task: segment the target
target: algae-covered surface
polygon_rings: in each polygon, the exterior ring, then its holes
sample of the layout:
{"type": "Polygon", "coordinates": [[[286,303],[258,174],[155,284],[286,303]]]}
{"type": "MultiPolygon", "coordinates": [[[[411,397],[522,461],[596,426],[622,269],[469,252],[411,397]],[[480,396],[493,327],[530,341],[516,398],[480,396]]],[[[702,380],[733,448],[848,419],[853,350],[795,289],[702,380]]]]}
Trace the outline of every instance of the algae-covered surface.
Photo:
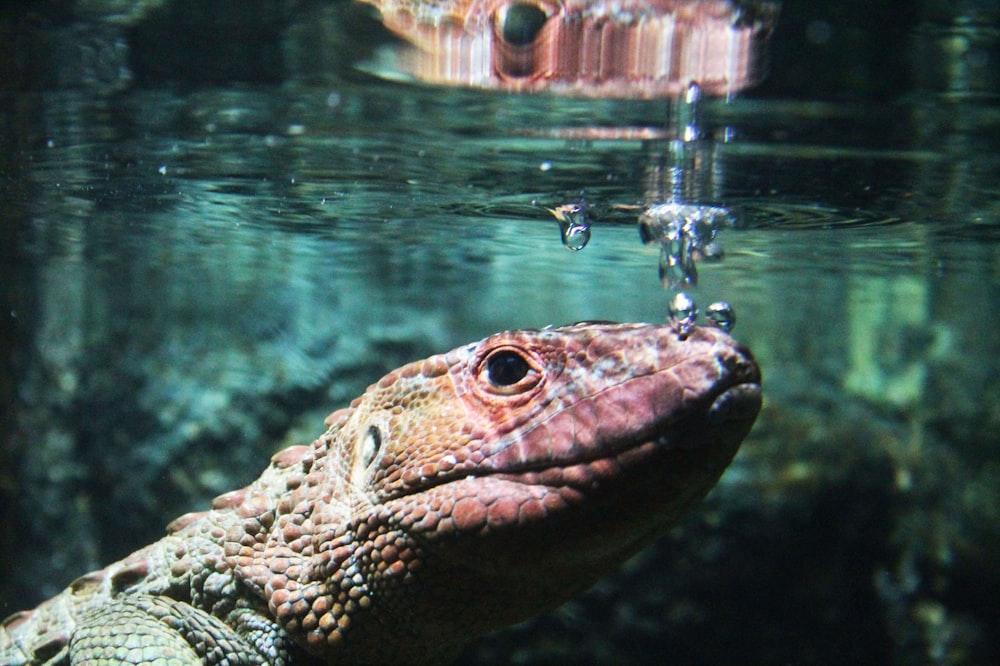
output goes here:
{"type": "Polygon", "coordinates": [[[707,100],[700,109],[700,139],[671,142],[665,103],[503,95],[381,80],[353,69],[343,53],[365,51],[323,3],[251,4],[272,11],[213,33],[187,3],[141,2],[109,19],[96,2],[42,18],[29,11],[3,16],[6,41],[0,97],[0,418],[0,616],[32,606],[76,578],[157,538],[171,519],[255,478],[275,450],[319,434],[323,417],[394,366],[504,329],[592,319],[663,321],[678,288],[692,296],[702,313],[722,299],[736,312],[735,335],[753,350],[765,374],[765,408],[720,486],[687,521],[588,593],[546,616],[472,644],[460,663],[985,663],[1000,658],[996,604],[1000,582],[1000,112],[990,95],[911,94],[880,100],[823,101],[748,94],[736,100],[707,100]],[[694,216],[684,205],[722,210],[686,237],[660,225],[664,211],[694,216]],[[176,51],[162,34],[180,28],[176,51]]]}

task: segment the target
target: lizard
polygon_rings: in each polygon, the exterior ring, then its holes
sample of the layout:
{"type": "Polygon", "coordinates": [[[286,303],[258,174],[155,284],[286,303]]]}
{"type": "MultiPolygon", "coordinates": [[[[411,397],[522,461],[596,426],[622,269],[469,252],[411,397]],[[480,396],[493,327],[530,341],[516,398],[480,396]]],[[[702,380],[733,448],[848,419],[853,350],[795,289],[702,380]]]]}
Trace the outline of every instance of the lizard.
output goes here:
{"type": "Polygon", "coordinates": [[[413,47],[395,49],[394,68],[423,82],[520,92],[546,92],[583,97],[653,98],[682,96],[693,81],[709,96],[729,96],[760,82],[766,71],[766,46],[777,20],[780,4],[769,0],[496,0],[362,0],[378,9],[385,27],[413,47]]]}
{"type": "Polygon", "coordinates": [[[16,613],[0,623],[0,664],[158,664],[234,664],[438,663],[453,657],[472,638],[530,617],[571,598],[664,533],[714,486],[753,424],[761,406],[761,373],[750,352],[717,327],[592,323],[504,332],[392,371],[325,420],[326,431],[311,443],[276,452],[257,482],[215,498],[209,510],[187,514],[171,522],[164,538],[97,572],[84,575],[33,610],[16,613]]]}

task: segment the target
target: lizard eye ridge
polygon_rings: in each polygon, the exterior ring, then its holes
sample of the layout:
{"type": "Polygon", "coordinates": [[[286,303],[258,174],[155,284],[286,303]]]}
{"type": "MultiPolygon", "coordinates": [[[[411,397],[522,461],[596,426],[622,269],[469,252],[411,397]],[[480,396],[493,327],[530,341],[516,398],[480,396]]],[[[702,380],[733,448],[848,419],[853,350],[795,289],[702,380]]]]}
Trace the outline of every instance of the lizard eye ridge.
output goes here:
{"type": "Polygon", "coordinates": [[[498,387],[502,387],[514,385],[524,378],[531,370],[531,366],[523,356],[511,349],[502,349],[489,356],[486,361],[486,369],[488,378],[491,384],[498,387]]]}

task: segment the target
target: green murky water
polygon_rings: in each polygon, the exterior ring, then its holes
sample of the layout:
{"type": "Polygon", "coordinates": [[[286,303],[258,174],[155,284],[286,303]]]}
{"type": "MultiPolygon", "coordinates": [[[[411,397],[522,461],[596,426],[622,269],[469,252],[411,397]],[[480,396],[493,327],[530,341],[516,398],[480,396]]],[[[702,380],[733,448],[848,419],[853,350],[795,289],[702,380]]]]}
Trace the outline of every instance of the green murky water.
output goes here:
{"type": "Polygon", "coordinates": [[[633,133],[620,138],[578,138],[580,127],[661,127],[665,108],[654,102],[599,102],[511,96],[362,81],[337,85],[133,90],[106,96],[78,90],[5,94],[0,168],[6,418],[4,562],[19,558],[40,584],[6,580],[0,614],[34,603],[81,574],[159,535],[166,520],[256,476],[273,449],[317,434],[321,417],[394,365],[508,328],[597,319],[662,321],[674,292],[660,286],[660,246],[642,243],[636,221],[644,208],[669,200],[729,208],[717,236],[723,258],[697,262],[697,284],[684,287],[701,308],[723,299],[736,309],[735,335],[755,350],[765,374],[766,407],[760,423],[704,510],[662,546],[574,605],[530,628],[481,643],[463,659],[474,662],[679,655],[682,662],[838,659],[835,647],[855,639],[852,655],[915,661],[996,655],[996,618],[986,610],[1000,584],[997,484],[1000,479],[1000,186],[1000,113],[991,104],[925,101],[878,107],[745,100],[707,103],[701,120],[706,139],[683,148],[633,133]],[[584,250],[567,251],[551,207],[581,204],[591,233],[584,250]],[[672,577],[659,583],[635,573],[668,567],[672,577]],[[702,587],[677,589],[686,574],[702,587]]]}

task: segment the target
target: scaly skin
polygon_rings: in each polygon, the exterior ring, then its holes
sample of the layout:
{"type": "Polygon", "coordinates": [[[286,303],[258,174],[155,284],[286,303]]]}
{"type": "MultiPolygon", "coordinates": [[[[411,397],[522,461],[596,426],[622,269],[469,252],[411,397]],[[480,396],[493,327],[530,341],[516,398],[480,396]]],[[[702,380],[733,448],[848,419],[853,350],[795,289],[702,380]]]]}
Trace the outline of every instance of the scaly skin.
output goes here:
{"type": "Polygon", "coordinates": [[[251,664],[441,662],[476,636],[528,617],[565,601],[661,534],[714,485],[760,410],[760,373],[749,354],[718,329],[695,328],[683,337],[666,325],[585,323],[561,328],[508,332],[398,369],[371,386],[365,394],[327,419],[328,430],[312,444],[279,451],[256,483],[215,499],[211,510],[175,519],[165,538],[100,571],[85,575],[38,608],[9,617],[0,628],[0,664],[251,664]]]}

